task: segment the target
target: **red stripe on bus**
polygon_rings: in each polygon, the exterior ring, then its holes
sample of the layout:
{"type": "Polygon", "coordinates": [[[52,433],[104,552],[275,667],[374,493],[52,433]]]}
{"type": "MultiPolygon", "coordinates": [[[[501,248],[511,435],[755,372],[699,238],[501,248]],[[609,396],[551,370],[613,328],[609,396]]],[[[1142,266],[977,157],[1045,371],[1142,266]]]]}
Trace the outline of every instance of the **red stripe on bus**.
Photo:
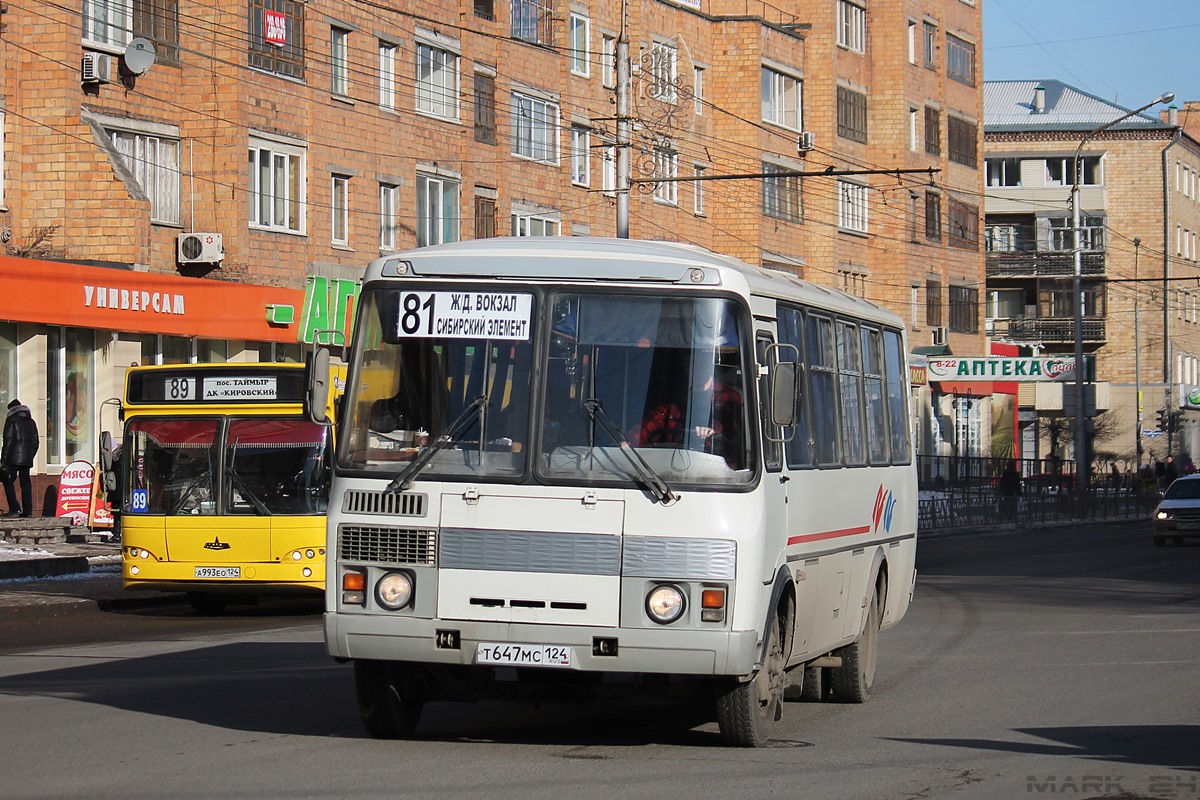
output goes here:
{"type": "Polygon", "coordinates": [[[800,536],[790,537],[787,544],[792,545],[808,542],[861,534],[870,532],[870,526],[860,526],[860,527],[837,530],[800,536]]]}

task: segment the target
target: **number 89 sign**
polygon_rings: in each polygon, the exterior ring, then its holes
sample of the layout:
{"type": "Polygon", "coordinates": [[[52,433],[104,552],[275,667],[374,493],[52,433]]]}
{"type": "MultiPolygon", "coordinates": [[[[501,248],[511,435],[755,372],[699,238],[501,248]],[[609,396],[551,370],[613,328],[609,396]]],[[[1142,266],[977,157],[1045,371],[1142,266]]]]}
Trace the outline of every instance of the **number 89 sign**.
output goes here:
{"type": "Polygon", "coordinates": [[[147,513],[149,504],[149,496],[148,489],[133,489],[131,493],[130,504],[130,511],[133,513],[147,513]]]}
{"type": "Polygon", "coordinates": [[[532,295],[527,293],[499,292],[417,292],[402,293],[397,316],[397,335],[403,338],[416,337],[526,340],[530,339],[530,322],[532,310],[532,295]]]}

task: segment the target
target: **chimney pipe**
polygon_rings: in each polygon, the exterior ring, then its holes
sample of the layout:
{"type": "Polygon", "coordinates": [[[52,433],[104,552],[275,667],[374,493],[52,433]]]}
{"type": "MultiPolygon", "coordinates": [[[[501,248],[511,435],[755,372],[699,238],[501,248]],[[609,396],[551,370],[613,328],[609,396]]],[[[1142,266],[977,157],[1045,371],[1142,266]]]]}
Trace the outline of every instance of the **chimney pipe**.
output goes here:
{"type": "Polygon", "coordinates": [[[1174,104],[1168,107],[1168,123],[1173,126],[1178,126],[1178,109],[1174,104]]]}
{"type": "Polygon", "coordinates": [[[1041,114],[1045,112],[1045,87],[1039,84],[1034,91],[1033,109],[1035,114],[1041,114]]]}

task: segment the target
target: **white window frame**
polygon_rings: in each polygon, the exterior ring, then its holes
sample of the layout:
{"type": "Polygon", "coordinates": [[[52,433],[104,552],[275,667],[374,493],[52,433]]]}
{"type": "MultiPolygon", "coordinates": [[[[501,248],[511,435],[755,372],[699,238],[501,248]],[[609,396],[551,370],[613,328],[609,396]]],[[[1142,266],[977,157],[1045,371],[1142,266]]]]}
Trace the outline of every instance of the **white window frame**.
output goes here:
{"type": "Polygon", "coordinates": [[[380,40],[378,45],[379,53],[379,107],[389,110],[396,111],[396,56],[399,49],[397,45],[390,42],[380,40]]]}
{"type": "Polygon", "coordinates": [[[650,94],[654,99],[666,103],[676,103],[678,98],[677,84],[678,78],[678,48],[670,42],[656,41],[651,45],[651,71],[650,94]]]}
{"type": "Polygon", "coordinates": [[[553,216],[544,214],[519,214],[515,212],[511,216],[512,224],[512,236],[517,237],[546,236],[561,236],[561,221],[553,216]]]}
{"type": "Polygon", "coordinates": [[[83,0],[83,41],[100,46],[110,51],[116,48],[124,48],[133,39],[133,0],[83,0]]]}
{"type": "Polygon", "coordinates": [[[4,111],[0,108],[0,209],[5,208],[5,179],[6,171],[5,150],[4,146],[5,142],[6,116],[4,111]]]}
{"type": "Polygon", "coordinates": [[[390,252],[395,252],[397,248],[399,189],[398,185],[386,183],[379,183],[379,219],[380,227],[379,246],[381,251],[390,252]]]}
{"type": "Polygon", "coordinates": [[[349,189],[351,176],[343,174],[331,174],[330,191],[331,244],[342,246],[349,246],[349,189]]]}
{"type": "Polygon", "coordinates": [[[693,66],[693,88],[694,112],[696,116],[704,116],[705,94],[705,76],[706,68],[701,66],[693,66]]]}
{"type": "Polygon", "coordinates": [[[910,19],[907,24],[907,32],[908,62],[913,65],[917,65],[917,38],[918,22],[910,19]]]}
{"type": "MultiPolygon", "coordinates": [[[[655,147],[653,156],[654,160],[654,178],[678,178],[679,154],[670,141],[662,141],[655,147]]],[[[670,180],[666,181],[658,181],[654,187],[653,196],[654,202],[678,206],[678,182],[670,180]]]]}
{"type": "Polygon", "coordinates": [[[180,140],[176,137],[162,136],[129,129],[107,129],[114,149],[124,158],[127,167],[150,202],[151,222],[173,225],[181,224],[180,140]]]}
{"type": "Polygon", "coordinates": [[[909,107],[909,149],[914,152],[919,151],[921,144],[921,110],[917,108],[909,107]]]}
{"type": "Polygon", "coordinates": [[[617,172],[616,168],[617,156],[617,149],[615,145],[605,145],[601,150],[602,169],[601,184],[602,192],[606,195],[611,196],[615,194],[617,186],[617,172]]]}
{"type": "Polygon", "coordinates": [[[443,119],[458,120],[459,114],[459,54],[451,50],[419,39],[415,44],[416,58],[416,109],[418,113],[443,119]]]}
{"type": "Polygon", "coordinates": [[[590,186],[590,130],[586,127],[579,125],[573,125],[571,129],[571,177],[573,185],[584,186],[590,186]]]}
{"type": "Polygon", "coordinates": [[[838,224],[840,229],[865,234],[869,232],[868,221],[868,202],[867,198],[868,186],[844,180],[838,180],[838,224]]]}
{"type": "Polygon", "coordinates": [[[559,165],[559,106],[557,102],[514,91],[512,95],[512,154],[518,157],[552,165],[559,165]]]}
{"type": "Polygon", "coordinates": [[[577,12],[571,12],[569,22],[570,70],[573,75],[584,77],[590,77],[590,19],[586,16],[577,12]]]}
{"type": "Polygon", "coordinates": [[[343,96],[349,96],[349,42],[350,30],[336,26],[330,26],[330,57],[331,91],[334,95],[343,96]]]}
{"type": "Polygon", "coordinates": [[[762,104],[762,117],[764,121],[794,131],[801,131],[803,122],[802,105],[802,81],[798,78],[763,65],[761,76],[762,104]]]}
{"type": "Polygon", "coordinates": [[[249,144],[250,174],[249,179],[249,226],[255,229],[302,235],[305,231],[306,205],[306,147],[256,137],[252,135],[249,144]],[[269,166],[265,176],[262,170],[264,163],[269,166]],[[262,186],[264,176],[269,181],[269,186],[262,186]]]}
{"type": "Polygon", "coordinates": [[[460,211],[461,180],[431,173],[417,172],[417,247],[459,241],[460,235],[459,221],[460,211]],[[447,214],[447,209],[453,209],[453,216],[447,214]]]}
{"type": "Polygon", "coordinates": [[[608,33],[601,33],[601,78],[602,86],[606,88],[615,88],[615,80],[616,36],[608,33]]]}
{"type": "Polygon", "coordinates": [[[854,52],[864,53],[866,37],[865,21],[866,11],[863,6],[851,0],[837,0],[837,20],[836,25],[838,46],[845,48],[854,52]]]}
{"type": "Polygon", "coordinates": [[[693,182],[693,213],[697,216],[706,216],[705,205],[705,182],[699,179],[704,177],[707,171],[704,166],[694,165],[693,170],[693,176],[698,179],[693,182]]]}

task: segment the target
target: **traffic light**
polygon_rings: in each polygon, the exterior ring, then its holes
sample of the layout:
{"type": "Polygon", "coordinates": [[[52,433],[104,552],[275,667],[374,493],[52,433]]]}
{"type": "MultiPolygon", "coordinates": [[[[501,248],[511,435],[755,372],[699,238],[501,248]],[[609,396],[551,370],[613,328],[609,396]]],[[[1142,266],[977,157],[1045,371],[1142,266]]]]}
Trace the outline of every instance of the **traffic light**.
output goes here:
{"type": "Polygon", "coordinates": [[[1168,428],[1168,412],[1164,409],[1160,409],[1156,412],[1157,416],[1157,428],[1161,431],[1166,432],[1168,428]]]}

